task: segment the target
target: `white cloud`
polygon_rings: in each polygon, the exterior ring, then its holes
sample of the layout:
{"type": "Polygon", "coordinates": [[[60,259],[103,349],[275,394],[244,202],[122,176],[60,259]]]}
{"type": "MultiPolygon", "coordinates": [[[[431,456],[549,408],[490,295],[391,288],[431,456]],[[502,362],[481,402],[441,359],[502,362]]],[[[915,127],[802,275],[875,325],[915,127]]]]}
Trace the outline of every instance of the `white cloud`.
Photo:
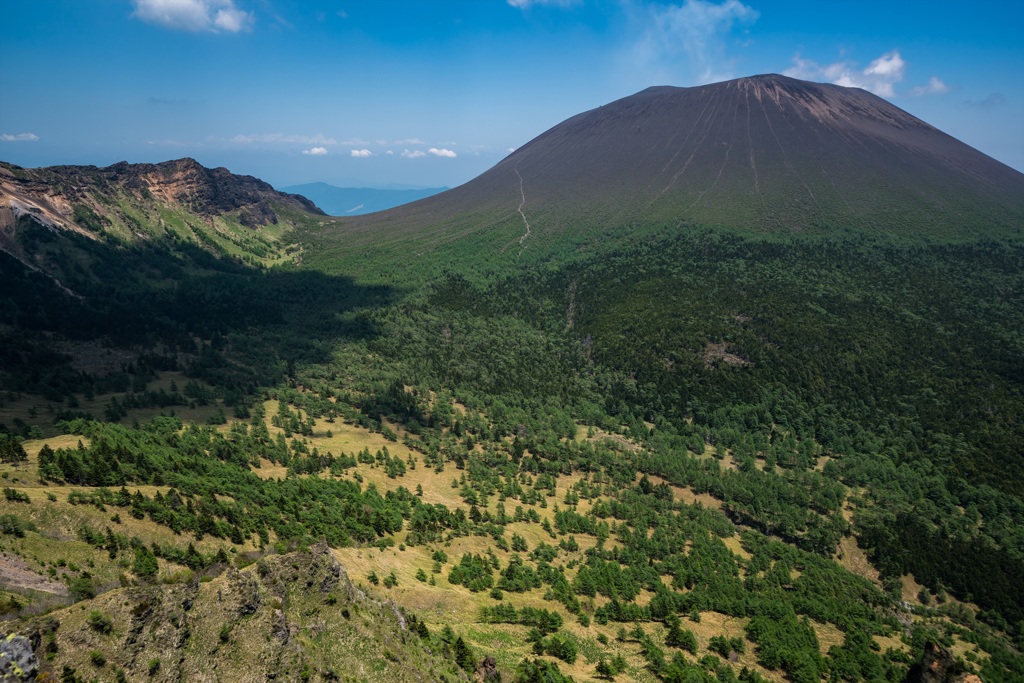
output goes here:
{"type": "Polygon", "coordinates": [[[318,146],[307,150],[303,150],[302,154],[307,155],[317,156],[328,155],[328,150],[324,147],[318,146]]]}
{"type": "Polygon", "coordinates": [[[844,72],[849,70],[849,62],[839,62],[822,66],[811,60],[803,59],[797,54],[793,59],[793,66],[783,71],[784,75],[803,80],[812,80],[833,82],[841,76],[844,72]]]}
{"type": "Polygon", "coordinates": [[[200,31],[237,33],[249,29],[255,20],[253,14],[239,9],[234,5],[234,0],[133,0],[135,8],[132,16],[144,21],[168,28],[199,32],[200,31]]]}
{"type": "MultiPolygon", "coordinates": [[[[858,70],[853,62],[842,61],[821,65],[811,60],[800,59],[799,54],[793,58],[794,66],[784,71],[784,75],[807,80],[824,81],[847,87],[858,87],[872,92],[880,96],[890,98],[895,96],[895,86],[903,80],[906,64],[899,52],[895,50],[884,54],[871,62],[864,70],[858,70]]],[[[941,86],[946,86],[936,79],[941,86]]]]}
{"type": "Polygon", "coordinates": [[[40,139],[36,134],[29,132],[17,134],[0,134],[0,141],[7,142],[34,142],[40,139]]]}
{"type": "Polygon", "coordinates": [[[429,153],[436,156],[446,158],[453,158],[457,157],[456,152],[445,148],[432,148],[427,149],[429,153]]]}
{"type": "Polygon", "coordinates": [[[399,145],[419,145],[426,144],[421,139],[413,137],[413,138],[402,139],[400,140],[395,140],[394,144],[399,145]]]}
{"type": "Polygon", "coordinates": [[[401,153],[401,157],[413,159],[424,157],[426,156],[426,153],[420,150],[412,150],[406,149],[401,153]]]}
{"type": "Polygon", "coordinates": [[[247,29],[252,19],[252,15],[236,8],[230,6],[218,10],[214,18],[214,26],[218,29],[229,32],[234,33],[247,29]]]}
{"type": "Polygon", "coordinates": [[[630,57],[631,67],[645,76],[646,80],[670,83],[685,78],[681,72],[682,60],[688,62],[691,77],[703,84],[731,78],[732,61],[726,57],[726,37],[736,25],[753,23],[760,16],[757,11],[737,0],[724,0],[718,3],[705,0],[686,0],[680,5],[649,5],[632,2],[626,3],[638,36],[633,45],[630,57]]]}
{"type": "Polygon", "coordinates": [[[873,61],[869,65],[864,71],[865,76],[873,76],[885,79],[902,80],[906,64],[898,52],[894,51],[885,54],[873,61]]]}
{"type": "Polygon", "coordinates": [[[355,158],[367,158],[373,156],[373,152],[368,149],[352,149],[351,152],[351,156],[355,158]]]}
{"type": "Polygon", "coordinates": [[[393,155],[394,153],[394,151],[392,150],[387,150],[385,153],[388,155],[393,155]]]}
{"type": "Polygon", "coordinates": [[[507,0],[507,4],[513,7],[521,9],[527,9],[533,6],[547,6],[566,7],[578,4],[581,0],[507,0]]]}
{"type": "Polygon", "coordinates": [[[915,96],[919,96],[933,94],[943,94],[949,92],[950,88],[942,81],[938,77],[933,75],[927,84],[922,86],[918,86],[911,89],[910,94],[915,96]]]}

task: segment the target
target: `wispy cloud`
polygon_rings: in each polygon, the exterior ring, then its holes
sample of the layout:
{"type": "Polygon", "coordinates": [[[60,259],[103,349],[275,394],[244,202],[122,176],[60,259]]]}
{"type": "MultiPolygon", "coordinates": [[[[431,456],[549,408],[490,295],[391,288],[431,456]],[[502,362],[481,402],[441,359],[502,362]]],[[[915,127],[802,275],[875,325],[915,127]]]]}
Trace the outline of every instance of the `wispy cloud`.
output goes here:
{"type": "Polygon", "coordinates": [[[133,16],[143,21],[171,29],[197,32],[236,33],[250,29],[255,20],[253,14],[237,8],[232,0],[133,0],[134,8],[133,16]]]}
{"type": "Polygon", "coordinates": [[[910,94],[914,96],[920,96],[934,94],[944,94],[950,91],[950,87],[937,77],[933,75],[926,85],[918,86],[911,89],[910,94]]]}
{"type": "Polygon", "coordinates": [[[319,133],[313,136],[277,133],[262,133],[264,134],[238,135],[230,138],[230,142],[246,145],[255,144],[311,144],[323,146],[330,146],[339,144],[335,138],[327,137],[319,133]]]}
{"type": "Polygon", "coordinates": [[[425,142],[417,137],[410,138],[397,140],[393,141],[395,145],[421,145],[425,142]]]}
{"type": "Polygon", "coordinates": [[[1007,99],[1005,95],[999,92],[993,92],[982,100],[978,101],[974,100],[968,100],[964,102],[964,104],[989,109],[1006,105],[1007,99]]]}
{"type": "Polygon", "coordinates": [[[372,151],[368,149],[352,149],[351,152],[351,157],[358,158],[366,158],[370,157],[374,155],[372,151]]]}
{"type": "Polygon", "coordinates": [[[29,132],[17,134],[0,134],[0,141],[7,142],[35,142],[40,139],[36,134],[29,132]]]}
{"type": "Polygon", "coordinates": [[[429,153],[436,156],[446,158],[453,158],[457,157],[457,153],[453,151],[446,148],[435,148],[433,147],[428,149],[429,153]]]}
{"type": "Polygon", "coordinates": [[[528,9],[533,6],[548,6],[565,7],[580,4],[581,0],[507,0],[508,5],[521,9],[528,9]]]}
{"type": "Polygon", "coordinates": [[[402,157],[412,159],[421,158],[426,156],[426,153],[420,150],[413,150],[405,149],[401,154],[402,157]]]}
{"type": "Polygon", "coordinates": [[[328,150],[324,147],[318,146],[305,150],[301,153],[305,155],[317,156],[328,155],[328,150]]]}
{"type": "Polygon", "coordinates": [[[626,6],[637,35],[630,49],[629,58],[632,68],[641,70],[650,81],[675,82],[688,78],[707,83],[731,78],[733,62],[726,55],[727,37],[736,25],[753,23],[760,16],[757,11],[737,0],[714,2],[703,0],[686,0],[680,5],[666,5],[629,2],[626,6]]]}
{"type": "MultiPolygon", "coordinates": [[[[803,59],[798,55],[793,58],[794,65],[783,72],[785,75],[806,80],[825,81],[843,86],[863,88],[883,97],[892,97],[896,95],[895,86],[903,80],[906,68],[906,63],[898,51],[894,50],[875,59],[863,70],[858,69],[853,61],[839,61],[829,64],[821,65],[811,60],[803,59]]],[[[942,88],[946,87],[939,79],[932,77],[942,88]]]]}

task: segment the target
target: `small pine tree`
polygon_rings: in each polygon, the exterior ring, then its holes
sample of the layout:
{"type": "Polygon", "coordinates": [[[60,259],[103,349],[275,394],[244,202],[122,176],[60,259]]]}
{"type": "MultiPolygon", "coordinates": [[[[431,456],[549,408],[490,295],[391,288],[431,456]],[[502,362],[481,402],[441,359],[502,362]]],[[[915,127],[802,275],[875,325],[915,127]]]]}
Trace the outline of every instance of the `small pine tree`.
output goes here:
{"type": "Polygon", "coordinates": [[[140,578],[147,578],[155,576],[158,571],[158,564],[155,555],[146,546],[141,546],[135,549],[135,558],[132,569],[133,573],[140,578]]]}
{"type": "Polygon", "coordinates": [[[609,662],[602,656],[597,665],[595,670],[598,677],[612,680],[617,673],[609,662]]]}

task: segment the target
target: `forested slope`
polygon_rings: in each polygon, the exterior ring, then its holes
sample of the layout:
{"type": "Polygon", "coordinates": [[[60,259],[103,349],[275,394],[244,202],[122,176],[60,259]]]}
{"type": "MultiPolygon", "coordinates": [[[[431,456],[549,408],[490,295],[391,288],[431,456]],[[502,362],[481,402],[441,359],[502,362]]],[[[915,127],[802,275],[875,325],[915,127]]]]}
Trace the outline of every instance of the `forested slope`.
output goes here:
{"type": "MultiPolygon", "coordinates": [[[[282,601],[237,632],[218,633],[209,653],[225,671],[243,670],[264,625],[284,618],[298,647],[275,672],[323,680],[363,675],[352,653],[333,650],[325,633],[361,626],[287,570],[326,548],[368,596],[388,595],[411,614],[399,647],[363,630],[378,673],[427,666],[452,680],[471,675],[512,680],[761,681],[900,680],[929,643],[940,643],[962,667],[994,681],[1024,677],[1024,502],[1024,248],[1018,178],[868,97],[770,79],[699,92],[652,91],[571,120],[467,187],[359,222],[326,218],[256,182],[184,165],[35,172],[4,167],[21,189],[5,216],[0,374],[2,602],[10,628],[27,634],[45,675],[148,680],[149,663],[126,638],[133,626],[119,595],[164,594],[212,603],[215,588],[259,575],[261,599],[282,601]],[[835,213],[773,193],[788,212],[773,223],[740,200],[746,176],[708,157],[720,118],[686,118],[696,95],[724,104],[732,91],[780,95],[769,117],[818,110],[815,136],[887,130],[888,144],[936,162],[914,201],[875,213],[854,202],[835,213]],[[560,190],[556,179],[618,129],[608,121],[633,121],[629,135],[698,129],[711,147],[680,142],[678,168],[641,155],[629,167],[680,179],[652,201],[647,184],[599,165],[560,190]],[[81,618],[94,609],[110,617],[111,639],[81,618]],[[558,192],[585,203],[594,191],[610,202],[579,211],[558,192]],[[857,114],[854,104],[875,114],[854,128],[836,121],[857,114]],[[43,201],[47,182],[70,204],[43,201]],[[954,211],[938,209],[943,193],[957,193],[954,211]],[[541,193],[532,183],[541,170],[552,174],[541,193]],[[722,186],[699,184],[722,169],[722,186]],[[509,168],[528,172],[509,186],[509,168]]],[[[206,627],[174,607],[181,652],[210,646],[186,634],[206,627]]],[[[821,169],[781,162],[777,180],[799,185],[821,169]]],[[[188,657],[151,675],[187,675],[188,657]]],[[[890,147],[865,143],[862,166],[890,147]]],[[[835,146],[817,145],[815,159],[835,161],[835,146]]]]}

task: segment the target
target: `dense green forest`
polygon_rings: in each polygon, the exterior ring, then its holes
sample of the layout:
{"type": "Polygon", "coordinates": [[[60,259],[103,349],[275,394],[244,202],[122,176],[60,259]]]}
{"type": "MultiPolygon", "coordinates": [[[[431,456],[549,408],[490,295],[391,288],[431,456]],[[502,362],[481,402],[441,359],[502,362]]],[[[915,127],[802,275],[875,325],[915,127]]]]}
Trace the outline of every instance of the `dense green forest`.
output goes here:
{"type": "MultiPolygon", "coordinates": [[[[180,544],[149,543],[97,528],[80,528],[79,538],[147,574],[156,558],[200,571],[224,562],[226,555],[196,549],[203,539],[273,551],[324,540],[333,547],[393,547],[423,548],[437,564],[436,579],[487,597],[478,622],[521,626],[532,652],[511,675],[518,681],[557,680],[559,663],[593,662],[594,675],[613,680],[626,665],[566,628],[613,627],[643,658],[643,674],[665,681],[758,681],[762,673],[730,664],[730,656],[751,652],[759,665],[793,680],[899,680],[927,642],[978,644],[987,656],[970,664],[990,682],[1024,677],[1024,462],[1024,250],[1019,242],[907,243],[876,237],[760,236],[701,229],[658,230],[538,260],[496,259],[459,268],[460,243],[435,252],[433,265],[408,274],[381,257],[362,268],[383,274],[354,280],[296,264],[263,267],[171,238],[131,245],[60,235],[28,222],[18,225],[22,248],[49,260],[69,296],[4,253],[0,367],[6,402],[36,395],[53,407],[45,420],[16,417],[0,425],[11,462],[20,459],[15,443],[59,433],[81,437],[77,445],[39,450],[38,477],[59,499],[153,522],[181,537],[180,544]],[[383,449],[337,453],[316,448],[325,420],[369,430],[415,453],[405,458],[383,449]],[[94,341],[138,352],[118,369],[87,373],[49,340],[94,341]],[[704,611],[744,620],[743,633],[719,639],[699,658],[690,630],[704,611]],[[458,504],[430,503],[402,481],[417,466],[452,484],[458,504]],[[852,537],[881,573],[879,584],[839,566],[836,549],[852,537]],[[902,604],[901,577],[910,573],[937,602],[910,609],[902,604]],[[208,425],[184,424],[172,411],[199,404],[220,409],[208,425]],[[150,388],[161,372],[182,372],[190,381],[172,391],[150,388]],[[480,551],[444,555],[446,542],[483,538],[480,551]],[[813,624],[834,626],[842,640],[823,651],[813,624]],[[543,529],[545,542],[528,542],[509,526],[526,522],[543,529]],[[367,469],[382,471],[395,485],[385,490],[360,479],[367,469]],[[910,650],[882,650],[872,638],[903,636],[910,650]],[[101,414],[78,405],[96,395],[112,395],[101,414]],[[287,468],[283,479],[258,477],[261,463],[287,468]],[[714,507],[683,502],[679,490],[714,499],[714,507]],[[536,592],[550,607],[517,604],[515,597],[536,592]],[[578,439],[580,431],[615,436],[619,441],[578,439]],[[137,422],[140,409],[164,411],[165,416],[137,422]],[[741,554],[725,544],[739,537],[741,554]]],[[[25,533],[14,488],[4,534],[25,533]]],[[[296,236],[311,253],[327,238],[310,228],[296,236]]]]}

